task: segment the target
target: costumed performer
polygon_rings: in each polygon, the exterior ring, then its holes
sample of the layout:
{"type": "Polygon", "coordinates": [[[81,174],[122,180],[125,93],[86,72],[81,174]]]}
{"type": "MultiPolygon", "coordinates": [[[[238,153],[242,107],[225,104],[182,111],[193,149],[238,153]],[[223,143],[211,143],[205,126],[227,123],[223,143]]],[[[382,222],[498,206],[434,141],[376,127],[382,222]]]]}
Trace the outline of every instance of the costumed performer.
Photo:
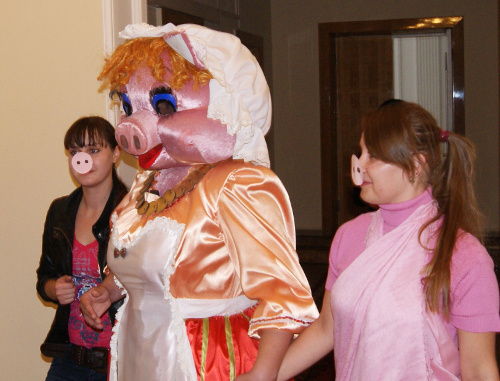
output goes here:
{"type": "Polygon", "coordinates": [[[108,252],[109,265],[117,282],[109,280],[86,294],[82,306],[87,322],[98,328],[102,326],[99,317],[110,303],[126,295],[124,305],[120,310],[111,346],[110,380],[232,380],[241,375],[239,379],[275,379],[283,356],[293,336],[311,323],[318,315],[309,287],[295,251],[295,229],[289,198],[281,182],[269,168],[269,158],[264,137],[271,125],[271,103],[268,85],[256,59],[235,36],[195,25],[153,27],[146,24],[129,25],[121,35],[128,40],[107,59],[101,76],[123,103],[123,113],[115,133],[122,148],[137,157],[142,168],[130,192],[112,216],[112,243],[108,252]]]}

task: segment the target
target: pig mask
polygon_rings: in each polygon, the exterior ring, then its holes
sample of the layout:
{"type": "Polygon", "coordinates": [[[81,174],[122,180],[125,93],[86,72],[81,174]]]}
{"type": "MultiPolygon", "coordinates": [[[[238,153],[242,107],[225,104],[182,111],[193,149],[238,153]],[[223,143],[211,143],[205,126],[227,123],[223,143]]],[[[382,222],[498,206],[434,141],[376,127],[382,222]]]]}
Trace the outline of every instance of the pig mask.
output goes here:
{"type": "Polygon", "coordinates": [[[138,157],[140,166],[146,169],[162,169],[195,164],[216,162],[232,156],[235,138],[227,133],[226,127],[218,121],[207,119],[207,109],[209,97],[208,86],[202,86],[198,91],[194,90],[192,81],[188,82],[180,91],[173,90],[169,85],[169,80],[172,76],[170,58],[165,54],[162,58],[166,68],[165,82],[160,83],[150,75],[149,68],[144,66],[133,72],[121,96],[123,104],[124,112],[116,129],[116,138],[123,149],[138,157]]]}
{"type": "Polygon", "coordinates": [[[207,71],[212,79],[196,88],[192,78],[180,87],[171,86],[176,72],[171,56],[165,50],[159,54],[165,70],[162,81],[155,77],[149,67],[144,65],[133,71],[125,85],[121,86],[119,91],[124,111],[116,129],[116,139],[124,150],[138,157],[140,166],[146,169],[166,169],[220,161],[231,157],[269,166],[269,161],[264,135],[270,127],[271,107],[269,90],[261,69],[253,56],[235,36],[194,25],[153,27],[146,24],[130,25],[119,35],[124,38],[162,37],[169,46],[198,69],[207,71]]]}

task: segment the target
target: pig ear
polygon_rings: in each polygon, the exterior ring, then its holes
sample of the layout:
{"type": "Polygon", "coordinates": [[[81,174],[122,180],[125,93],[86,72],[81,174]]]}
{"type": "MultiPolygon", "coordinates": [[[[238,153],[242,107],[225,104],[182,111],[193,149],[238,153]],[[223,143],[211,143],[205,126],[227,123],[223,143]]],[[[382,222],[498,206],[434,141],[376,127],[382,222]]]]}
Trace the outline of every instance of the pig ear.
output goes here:
{"type": "Polygon", "coordinates": [[[185,32],[177,32],[169,33],[164,36],[164,39],[169,46],[172,47],[175,51],[192,64],[198,68],[202,70],[206,70],[206,68],[202,61],[198,57],[197,52],[195,51],[191,42],[185,32]]]}

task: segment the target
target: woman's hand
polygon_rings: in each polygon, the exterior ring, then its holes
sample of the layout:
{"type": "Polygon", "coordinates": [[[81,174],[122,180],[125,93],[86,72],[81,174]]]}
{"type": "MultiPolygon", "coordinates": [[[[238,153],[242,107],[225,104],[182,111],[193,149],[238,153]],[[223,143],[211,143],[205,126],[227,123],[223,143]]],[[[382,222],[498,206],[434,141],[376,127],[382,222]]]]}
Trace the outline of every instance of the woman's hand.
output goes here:
{"type": "Polygon", "coordinates": [[[45,293],[52,299],[62,305],[66,305],[71,303],[75,300],[75,296],[76,288],[73,281],[72,277],[68,275],[64,275],[57,279],[52,279],[47,281],[45,285],[45,293]]]}
{"type": "Polygon", "coordinates": [[[104,327],[100,317],[107,311],[111,304],[110,295],[106,287],[101,286],[97,286],[84,293],[80,298],[80,307],[83,316],[88,325],[95,329],[103,329],[104,327]]]}
{"type": "Polygon", "coordinates": [[[114,281],[114,275],[110,272],[109,274],[100,285],[89,290],[80,297],[80,307],[83,316],[88,325],[96,329],[103,329],[104,327],[100,317],[107,311],[111,304],[124,297],[121,294],[121,290],[114,281]]]}

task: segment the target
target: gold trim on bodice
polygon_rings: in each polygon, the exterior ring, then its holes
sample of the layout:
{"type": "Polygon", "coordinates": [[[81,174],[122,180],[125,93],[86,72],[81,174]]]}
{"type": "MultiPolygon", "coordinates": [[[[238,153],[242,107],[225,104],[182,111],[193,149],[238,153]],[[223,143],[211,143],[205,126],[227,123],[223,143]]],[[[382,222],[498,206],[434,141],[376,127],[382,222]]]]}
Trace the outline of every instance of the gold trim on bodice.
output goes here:
{"type": "Polygon", "coordinates": [[[194,167],[193,169],[181,182],[171,189],[167,191],[160,197],[157,200],[149,202],[145,200],[145,194],[150,188],[158,171],[155,170],[150,173],[139,193],[136,199],[136,208],[139,215],[150,215],[157,212],[160,212],[176,203],[181,198],[193,190],[196,185],[209,170],[217,165],[217,163],[213,163],[209,164],[205,164],[194,167]]]}

